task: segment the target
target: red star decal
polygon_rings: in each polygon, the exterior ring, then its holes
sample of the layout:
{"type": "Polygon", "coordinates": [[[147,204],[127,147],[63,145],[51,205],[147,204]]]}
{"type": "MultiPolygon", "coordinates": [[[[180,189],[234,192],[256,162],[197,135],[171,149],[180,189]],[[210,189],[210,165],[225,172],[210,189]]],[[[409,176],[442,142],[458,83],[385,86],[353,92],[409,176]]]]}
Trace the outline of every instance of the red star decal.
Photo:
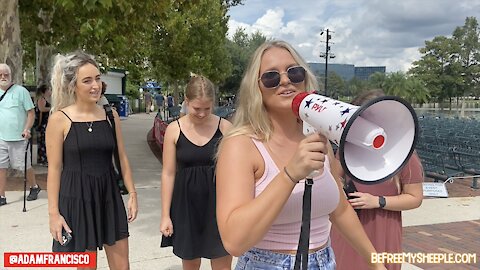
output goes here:
{"type": "Polygon", "coordinates": [[[346,122],[347,124],[347,119],[346,119],[340,123],[342,128],[345,128],[346,122]]]}

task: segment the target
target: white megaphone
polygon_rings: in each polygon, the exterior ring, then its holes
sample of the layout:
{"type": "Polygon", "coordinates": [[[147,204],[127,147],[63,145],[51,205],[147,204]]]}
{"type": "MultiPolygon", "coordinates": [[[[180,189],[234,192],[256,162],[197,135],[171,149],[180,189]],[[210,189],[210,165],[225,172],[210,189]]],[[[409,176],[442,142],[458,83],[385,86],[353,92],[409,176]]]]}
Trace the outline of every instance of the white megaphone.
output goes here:
{"type": "Polygon", "coordinates": [[[314,132],[320,132],[337,145],[341,164],[346,174],[356,181],[367,184],[372,184],[384,181],[392,177],[405,165],[412,154],[417,140],[418,130],[418,120],[414,110],[409,103],[399,97],[391,96],[379,97],[371,100],[363,106],[357,106],[312,93],[304,92],[297,95],[292,102],[292,110],[304,122],[304,134],[308,135],[314,132]]]}

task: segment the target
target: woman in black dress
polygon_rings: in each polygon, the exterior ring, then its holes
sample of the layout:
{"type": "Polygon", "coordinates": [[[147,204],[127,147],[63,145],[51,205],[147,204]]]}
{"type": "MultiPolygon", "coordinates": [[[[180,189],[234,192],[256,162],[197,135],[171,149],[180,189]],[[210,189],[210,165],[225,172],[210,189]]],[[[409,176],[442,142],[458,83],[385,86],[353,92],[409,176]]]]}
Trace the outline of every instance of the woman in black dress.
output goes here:
{"type": "Polygon", "coordinates": [[[228,121],[212,114],[214,95],[214,86],[208,79],[202,76],[195,76],[190,79],[186,89],[186,102],[188,110],[188,114],[169,124],[164,137],[162,179],[162,210],[160,230],[162,234],[162,247],[173,246],[173,253],[182,259],[183,269],[199,269],[202,257],[211,259],[211,266],[213,270],[230,269],[232,257],[225,251],[220,238],[217,226],[215,208],[214,156],[217,144],[222,135],[231,125],[228,121]]]}
{"type": "Polygon", "coordinates": [[[110,269],[125,269],[129,268],[128,251],[128,223],[136,219],[138,209],[136,193],[128,160],[125,151],[118,115],[114,110],[119,156],[125,185],[130,193],[128,201],[127,214],[117,185],[112,163],[112,156],[115,145],[115,139],[104,109],[96,104],[101,95],[101,81],[98,66],[92,56],[80,51],[66,56],[57,56],[52,74],[52,107],[46,134],[47,151],[49,159],[47,186],[48,190],[48,205],[50,229],[53,239],[53,252],[73,251],[77,252],[94,251],[105,248],[110,269]],[[65,246],[57,241],[62,239],[62,229],[72,235],[72,240],[65,246]]]}
{"type": "Polygon", "coordinates": [[[44,166],[48,166],[48,161],[46,152],[45,135],[51,105],[50,104],[51,90],[48,86],[43,84],[36,90],[39,96],[36,103],[36,110],[38,110],[38,124],[36,128],[37,132],[37,164],[44,166]]]}

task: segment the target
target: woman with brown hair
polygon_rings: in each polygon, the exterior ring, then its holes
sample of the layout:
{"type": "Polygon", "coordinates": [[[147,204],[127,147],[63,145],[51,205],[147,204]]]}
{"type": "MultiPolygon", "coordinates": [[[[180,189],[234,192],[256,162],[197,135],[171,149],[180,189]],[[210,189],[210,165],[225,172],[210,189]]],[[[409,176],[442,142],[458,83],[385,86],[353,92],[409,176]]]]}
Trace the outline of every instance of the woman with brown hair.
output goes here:
{"type": "MultiPolygon", "coordinates": [[[[363,184],[355,182],[347,178],[347,184],[353,187],[358,191],[346,194],[353,197],[349,201],[353,208],[358,210],[358,215],[364,229],[377,252],[402,253],[402,222],[401,211],[417,208],[421,205],[423,198],[422,182],[424,177],[422,165],[418,155],[414,152],[405,167],[396,175],[391,179],[381,183],[372,185],[363,184]]],[[[351,248],[347,242],[343,239],[337,230],[332,230],[332,246],[336,255],[338,270],[363,269],[369,269],[357,252],[351,248]]],[[[361,94],[351,102],[354,105],[360,106],[374,98],[384,96],[384,92],[378,88],[361,94]]],[[[386,264],[387,269],[392,270],[401,270],[401,264],[386,264]]]]}
{"type": "Polygon", "coordinates": [[[36,102],[36,109],[38,112],[38,116],[36,129],[37,133],[37,164],[44,166],[48,166],[48,162],[46,150],[45,138],[45,134],[49,116],[50,115],[51,89],[46,85],[42,85],[37,89],[37,93],[39,96],[36,102]]]}

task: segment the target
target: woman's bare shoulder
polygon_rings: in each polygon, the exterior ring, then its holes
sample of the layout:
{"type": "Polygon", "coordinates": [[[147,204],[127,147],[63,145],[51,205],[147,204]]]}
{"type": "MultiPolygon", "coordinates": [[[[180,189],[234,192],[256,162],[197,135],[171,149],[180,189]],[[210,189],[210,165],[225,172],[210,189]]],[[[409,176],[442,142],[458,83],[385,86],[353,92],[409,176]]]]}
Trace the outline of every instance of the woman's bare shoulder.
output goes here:
{"type": "Polygon", "coordinates": [[[225,134],[228,129],[230,129],[232,127],[232,123],[226,119],[224,118],[223,117],[220,121],[220,129],[223,134],[225,134]]]}
{"type": "Polygon", "coordinates": [[[238,153],[251,153],[255,148],[255,146],[252,140],[252,136],[247,134],[240,134],[242,135],[237,135],[229,137],[223,138],[222,141],[222,148],[227,151],[231,150],[232,151],[238,153]]]}
{"type": "Polygon", "coordinates": [[[65,112],[59,111],[54,111],[49,117],[49,124],[52,123],[61,123],[65,121],[66,119],[68,122],[68,119],[65,112]]]}

